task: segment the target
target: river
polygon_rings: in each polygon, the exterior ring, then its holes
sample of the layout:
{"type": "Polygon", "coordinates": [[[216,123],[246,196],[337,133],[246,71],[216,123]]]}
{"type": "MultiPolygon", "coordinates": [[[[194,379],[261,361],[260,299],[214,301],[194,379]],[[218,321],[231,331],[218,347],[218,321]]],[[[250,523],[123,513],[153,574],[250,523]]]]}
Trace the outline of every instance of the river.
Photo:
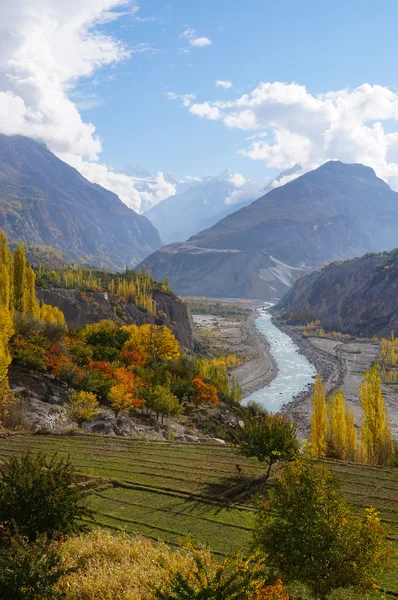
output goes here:
{"type": "Polygon", "coordinates": [[[313,382],[316,375],[316,369],[299,351],[298,347],[292,339],[273,324],[271,315],[268,310],[271,304],[260,310],[260,315],[256,320],[256,327],[265,337],[269,343],[272,356],[278,368],[278,373],[270,384],[244,398],[242,404],[246,405],[253,400],[268,410],[274,412],[278,412],[284,404],[291,402],[296,396],[308,388],[313,382]]]}

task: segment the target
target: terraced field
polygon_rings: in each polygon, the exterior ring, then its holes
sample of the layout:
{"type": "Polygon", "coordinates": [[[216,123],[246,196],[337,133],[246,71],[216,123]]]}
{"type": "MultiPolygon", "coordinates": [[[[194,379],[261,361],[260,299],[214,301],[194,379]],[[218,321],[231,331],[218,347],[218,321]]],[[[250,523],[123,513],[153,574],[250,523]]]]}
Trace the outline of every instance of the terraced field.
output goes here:
{"type": "MultiPolygon", "coordinates": [[[[155,539],[160,538],[171,544],[176,544],[188,534],[195,541],[209,544],[217,554],[224,555],[239,547],[247,547],[253,525],[253,512],[247,486],[265,472],[257,461],[236,456],[229,447],[137,441],[83,436],[63,437],[18,435],[7,439],[0,439],[0,459],[20,454],[28,449],[64,456],[69,455],[78,472],[90,478],[96,478],[96,484],[90,491],[91,504],[95,512],[95,523],[112,529],[140,533],[155,539]]],[[[325,461],[342,482],[343,490],[355,510],[370,506],[377,508],[388,526],[391,540],[398,546],[398,470],[385,469],[332,461],[325,461]]],[[[398,573],[392,573],[383,581],[388,592],[398,596],[398,573]]]]}

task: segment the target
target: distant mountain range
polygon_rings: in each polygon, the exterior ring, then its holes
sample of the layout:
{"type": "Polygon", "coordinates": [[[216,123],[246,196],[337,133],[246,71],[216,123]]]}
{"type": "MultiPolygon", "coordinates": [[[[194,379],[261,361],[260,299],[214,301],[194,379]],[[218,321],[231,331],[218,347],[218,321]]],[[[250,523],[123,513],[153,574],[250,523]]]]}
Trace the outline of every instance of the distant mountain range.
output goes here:
{"type": "Polygon", "coordinates": [[[181,182],[177,183],[177,193],[162,201],[144,213],[158,230],[163,241],[167,243],[183,241],[216,223],[222,218],[244,206],[255,199],[255,195],[235,204],[226,202],[234,192],[240,189],[234,182],[234,172],[226,170],[218,176],[214,177],[206,176],[201,180],[183,184],[181,182]]]}
{"type": "Polygon", "coordinates": [[[398,244],[398,195],[368,167],[358,164],[345,164],[338,161],[331,161],[310,172],[270,191],[258,200],[226,217],[210,228],[192,237],[186,243],[172,244],[157,251],[143,261],[157,279],[168,276],[175,290],[182,295],[201,295],[221,297],[248,297],[266,299],[281,297],[290,287],[299,273],[304,273],[328,262],[361,255],[369,251],[389,250],[398,244]]]}
{"type": "Polygon", "coordinates": [[[0,135],[0,227],[11,241],[22,241],[30,245],[38,244],[59,249],[67,259],[117,270],[136,265],[161,245],[161,240],[157,231],[148,219],[129,208],[113,193],[87,180],[74,169],[59,159],[44,145],[26,137],[0,135]]]}
{"type": "Polygon", "coordinates": [[[391,333],[398,330],[398,249],[388,253],[368,254],[363,257],[329,265],[323,269],[298,280],[276,308],[291,320],[304,323],[316,319],[320,320],[324,328],[356,335],[371,335],[375,334],[388,337],[391,333]]]}

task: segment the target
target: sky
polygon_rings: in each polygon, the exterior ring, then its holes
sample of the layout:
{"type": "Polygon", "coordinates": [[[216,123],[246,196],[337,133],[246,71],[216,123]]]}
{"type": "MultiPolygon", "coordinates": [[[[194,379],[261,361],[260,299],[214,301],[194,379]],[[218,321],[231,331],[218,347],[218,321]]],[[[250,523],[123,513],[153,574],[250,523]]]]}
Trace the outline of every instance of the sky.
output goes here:
{"type": "Polygon", "coordinates": [[[45,142],[53,152],[79,170],[88,179],[115,191],[127,204],[140,212],[176,191],[163,175],[169,171],[181,178],[218,174],[227,167],[239,174],[239,186],[250,188],[255,181],[264,184],[283,170],[299,162],[304,172],[330,159],[365,163],[398,190],[398,46],[396,32],[398,4],[395,0],[336,0],[326,3],[315,0],[200,0],[34,0],[0,0],[0,133],[22,134],[45,142]],[[121,172],[122,165],[137,163],[155,175],[143,192],[135,179],[121,172]]]}

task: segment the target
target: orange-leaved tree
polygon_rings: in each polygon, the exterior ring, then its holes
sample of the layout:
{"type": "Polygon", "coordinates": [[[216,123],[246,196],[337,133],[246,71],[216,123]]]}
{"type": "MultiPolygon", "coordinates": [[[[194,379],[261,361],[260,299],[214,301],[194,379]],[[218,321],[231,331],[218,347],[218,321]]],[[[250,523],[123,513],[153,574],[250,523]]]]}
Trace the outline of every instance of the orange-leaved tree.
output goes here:
{"type": "Polygon", "coordinates": [[[203,405],[218,406],[219,400],[217,389],[214,385],[204,382],[201,377],[196,377],[192,380],[193,386],[193,391],[192,400],[196,407],[203,405]]]}

